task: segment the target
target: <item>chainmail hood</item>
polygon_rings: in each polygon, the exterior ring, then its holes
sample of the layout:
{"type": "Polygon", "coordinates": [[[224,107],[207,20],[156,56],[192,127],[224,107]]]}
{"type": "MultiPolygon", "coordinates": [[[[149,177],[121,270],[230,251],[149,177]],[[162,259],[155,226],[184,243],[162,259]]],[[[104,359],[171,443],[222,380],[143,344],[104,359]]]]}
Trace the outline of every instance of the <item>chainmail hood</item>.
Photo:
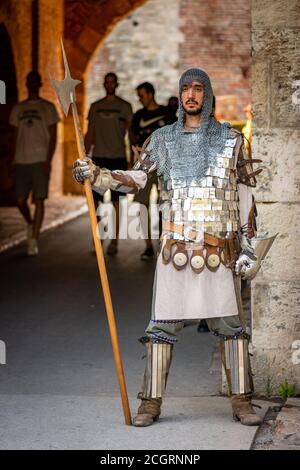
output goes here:
{"type": "Polygon", "coordinates": [[[165,179],[173,178],[178,179],[182,178],[187,179],[201,178],[204,177],[209,167],[215,165],[217,154],[222,153],[226,141],[230,136],[230,127],[228,123],[221,124],[211,116],[212,111],[213,95],[210,79],[206,73],[200,69],[192,68],[183,73],[179,82],[179,109],[178,120],[175,124],[159,129],[152,134],[151,142],[149,148],[152,156],[152,160],[157,163],[157,173],[165,179]],[[204,96],[202,105],[200,126],[193,132],[188,132],[185,128],[185,124],[186,114],[183,108],[181,97],[182,88],[185,84],[190,85],[195,79],[204,85],[204,96]]]}
{"type": "Polygon", "coordinates": [[[201,113],[201,124],[199,128],[198,127],[198,132],[203,133],[204,129],[207,129],[210,118],[212,111],[213,93],[210,80],[207,74],[203,70],[195,68],[191,68],[184,72],[181,77],[179,83],[179,100],[178,123],[178,128],[183,131],[184,131],[185,120],[186,114],[184,110],[181,95],[183,86],[186,85],[191,86],[193,81],[197,81],[203,84],[204,88],[204,95],[201,113]]]}

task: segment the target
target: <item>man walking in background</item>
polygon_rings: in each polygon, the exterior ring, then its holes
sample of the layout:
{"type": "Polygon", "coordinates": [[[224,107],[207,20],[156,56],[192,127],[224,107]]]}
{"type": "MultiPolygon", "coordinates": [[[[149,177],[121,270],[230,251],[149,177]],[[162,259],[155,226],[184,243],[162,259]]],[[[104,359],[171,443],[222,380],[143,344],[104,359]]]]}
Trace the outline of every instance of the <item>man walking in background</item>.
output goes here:
{"type": "MultiPolygon", "coordinates": [[[[145,141],[155,130],[172,123],[176,121],[175,113],[172,113],[168,107],[158,104],[155,100],[155,90],[153,85],[148,82],[144,82],[137,87],[137,93],[140,101],[143,107],[134,114],[132,122],[132,132],[134,143],[141,147],[145,141]]],[[[149,202],[150,194],[153,184],[157,184],[157,176],[155,172],[148,180],[145,188],[136,195],[134,200],[147,207],[148,219],[148,238],[146,238],[146,249],[141,255],[141,259],[146,261],[151,259],[154,257],[154,253],[151,235],[151,223],[149,211],[149,202]]]]}
{"type": "MultiPolygon", "coordinates": [[[[127,170],[127,166],[125,140],[125,136],[130,127],[132,118],[132,105],[115,94],[118,86],[118,79],[115,73],[111,72],[105,75],[104,83],[104,87],[106,91],[106,96],[91,105],[88,115],[88,130],[85,139],[85,147],[88,154],[92,150],[92,159],[96,165],[112,170],[119,169],[127,170]]],[[[116,218],[116,232],[115,237],[108,246],[107,253],[111,255],[116,254],[118,249],[119,219],[119,195],[116,191],[111,191],[111,199],[115,210],[116,218]]],[[[103,202],[103,198],[100,194],[93,192],[96,210],[99,202],[103,202]]]]}
{"type": "Polygon", "coordinates": [[[28,91],[28,98],[14,106],[11,113],[9,123],[15,127],[14,150],[14,158],[16,173],[15,187],[17,199],[18,208],[28,224],[27,251],[28,255],[38,255],[38,239],[44,216],[44,201],[48,195],[48,190],[51,167],[51,162],[55,151],[57,134],[57,123],[59,119],[55,106],[50,102],[40,97],[39,93],[42,83],[39,73],[35,71],[31,71],[27,76],[26,84],[28,91]],[[28,204],[28,198],[31,191],[32,193],[32,200],[35,205],[34,217],[32,218],[28,204]]]}

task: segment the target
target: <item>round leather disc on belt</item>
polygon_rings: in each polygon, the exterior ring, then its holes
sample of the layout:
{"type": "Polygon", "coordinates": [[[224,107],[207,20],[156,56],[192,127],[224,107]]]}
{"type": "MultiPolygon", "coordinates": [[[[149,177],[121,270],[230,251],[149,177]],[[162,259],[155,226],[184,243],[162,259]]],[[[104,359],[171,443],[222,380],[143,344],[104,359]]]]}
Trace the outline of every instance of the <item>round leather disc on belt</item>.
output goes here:
{"type": "Polygon", "coordinates": [[[203,257],[199,255],[196,255],[192,257],[190,262],[192,267],[197,270],[202,268],[203,267],[205,262],[203,257]]]}
{"type": "Polygon", "coordinates": [[[185,266],[188,260],[186,254],[182,253],[183,252],[179,252],[174,255],[173,260],[174,264],[178,267],[181,268],[185,266]]]}
{"type": "Polygon", "coordinates": [[[220,263],[220,259],[218,255],[216,254],[212,254],[208,256],[207,261],[208,266],[212,268],[216,268],[218,267],[220,263]]]}

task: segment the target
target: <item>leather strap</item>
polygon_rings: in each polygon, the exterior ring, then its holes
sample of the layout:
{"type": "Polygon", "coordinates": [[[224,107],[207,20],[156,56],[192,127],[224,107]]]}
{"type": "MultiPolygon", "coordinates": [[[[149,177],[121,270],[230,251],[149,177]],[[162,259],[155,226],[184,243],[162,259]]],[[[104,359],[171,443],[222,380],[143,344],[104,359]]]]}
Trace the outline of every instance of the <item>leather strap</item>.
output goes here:
{"type": "MultiPolygon", "coordinates": [[[[220,246],[218,247],[224,248],[226,244],[226,240],[216,237],[207,233],[204,233],[204,243],[213,246],[220,246]]],[[[176,233],[180,235],[184,235],[184,227],[181,225],[174,224],[173,222],[163,222],[163,229],[172,232],[176,233]]],[[[196,239],[197,234],[196,230],[189,231],[189,235],[191,239],[196,239]]]]}
{"type": "Polygon", "coordinates": [[[171,255],[172,245],[176,244],[176,240],[167,239],[162,250],[162,261],[164,264],[168,264],[171,259],[171,255]]]}

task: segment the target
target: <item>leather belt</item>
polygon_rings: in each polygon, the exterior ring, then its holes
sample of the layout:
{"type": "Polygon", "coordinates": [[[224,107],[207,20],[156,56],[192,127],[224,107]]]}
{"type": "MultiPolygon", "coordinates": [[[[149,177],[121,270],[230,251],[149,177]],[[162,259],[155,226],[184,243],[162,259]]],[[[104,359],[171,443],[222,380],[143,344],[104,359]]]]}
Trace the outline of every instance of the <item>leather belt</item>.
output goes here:
{"type": "MultiPolygon", "coordinates": [[[[219,238],[207,233],[204,233],[204,243],[213,246],[218,246],[222,248],[225,248],[227,240],[219,238]]],[[[172,222],[163,222],[163,230],[167,230],[174,233],[184,236],[186,231],[186,229],[181,225],[176,224],[172,222]]],[[[187,238],[190,238],[191,240],[195,240],[198,232],[196,230],[192,229],[188,231],[187,238]]]]}

